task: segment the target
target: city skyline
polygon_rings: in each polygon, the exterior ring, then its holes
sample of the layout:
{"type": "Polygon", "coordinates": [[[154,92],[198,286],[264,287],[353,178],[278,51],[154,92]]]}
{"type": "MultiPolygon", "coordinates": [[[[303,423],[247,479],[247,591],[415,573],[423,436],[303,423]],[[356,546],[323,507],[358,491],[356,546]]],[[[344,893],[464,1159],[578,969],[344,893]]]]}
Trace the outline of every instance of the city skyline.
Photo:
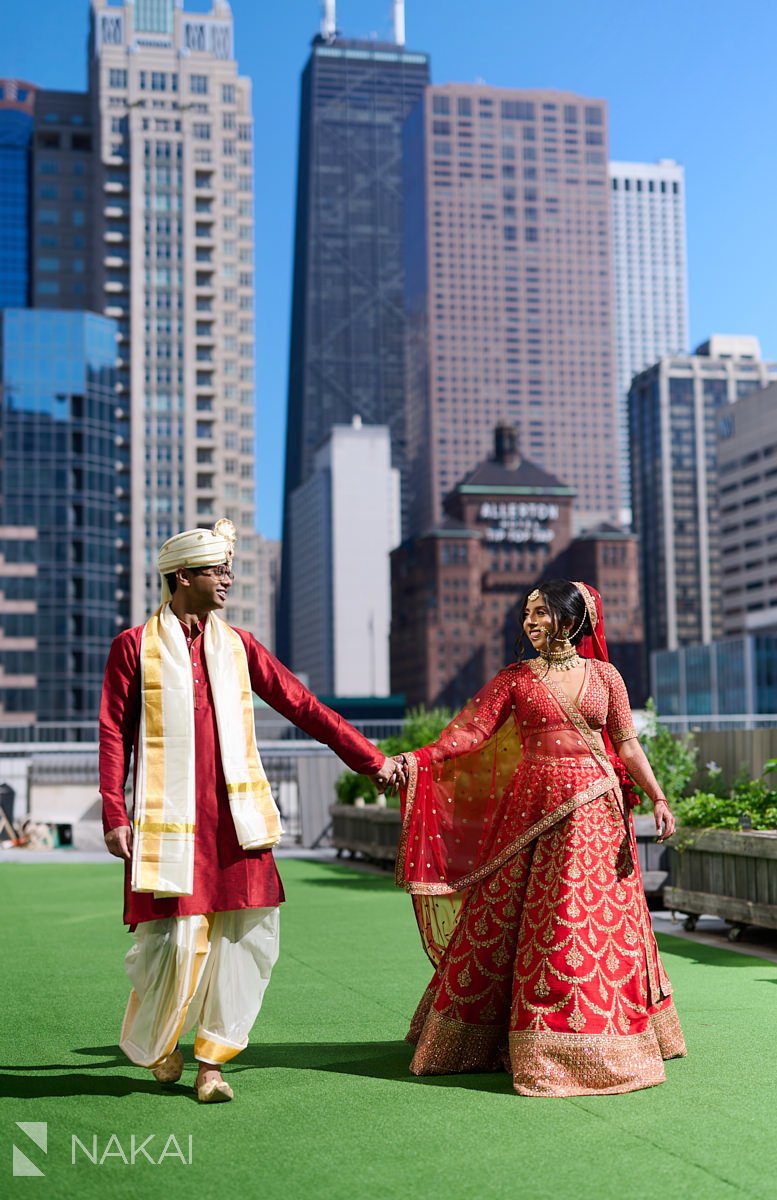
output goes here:
{"type": "MultiPolygon", "coordinates": [[[[716,332],[752,333],[760,338],[765,358],[777,357],[776,333],[770,322],[769,280],[777,267],[777,244],[765,238],[775,165],[759,149],[759,130],[768,123],[777,103],[768,86],[768,30],[777,27],[777,13],[765,4],[757,4],[760,35],[752,45],[752,22],[740,29],[720,3],[710,6],[704,24],[667,2],[652,8],[650,22],[609,2],[585,12],[565,3],[550,11],[523,13],[502,0],[491,0],[480,7],[473,25],[463,4],[407,5],[407,41],[432,56],[435,83],[485,79],[491,86],[564,88],[607,98],[611,113],[610,157],[637,162],[672,157],[684,165],[686,172],[691,326],[691,345],[716,332]],[[720,57],[721,27],[726,30],[727,63],[748,61],[747,76],[736,80],[736,90],[721,85],[726,76],[707,68],[720,57]],[[639,87],[633,87],[636,48],[638,62],[661,63],[661,70],[639,73],[639,87]],[[722,138],[726,143],[725,170],[719,153],[722,138]]],[[[268,536],[277,536],[280,524],[289,330],[299,76],[320,18],[315,0],[298,0],[258,22],[248,0],[233,0],[239,71],[254,78],[254,112],[273,111],[273,122],[257,120],[257,389],[259,445],[258,527],[268,536]]],[[[82,89],[85,85],[82,47],[88,19],[88,4],[57,5],[43,0],[32,9],[15,8],[6,18],[0,72],[48,88],[82,89]]],[[[346,36],[390,36],[390,5],[340,0],[337,24],[346,36]]],[[[186,7],[200,12],[208,6],[196,1],[186,7]]]]}

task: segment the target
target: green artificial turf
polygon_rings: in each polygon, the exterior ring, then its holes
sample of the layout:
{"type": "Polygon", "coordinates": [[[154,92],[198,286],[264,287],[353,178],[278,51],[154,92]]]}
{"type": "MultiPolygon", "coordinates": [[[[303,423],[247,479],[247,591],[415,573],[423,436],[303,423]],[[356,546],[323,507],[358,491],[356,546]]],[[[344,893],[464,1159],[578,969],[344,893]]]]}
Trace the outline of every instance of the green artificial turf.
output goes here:
{"type": "Polygon", "coordinates": [[[700,1200],[777,1196],[777,967],[763,960],[672,938],[660,939],[688,1041],[689,1059],[668,1063],[666,1085],[626,1095],[556,1100],[515,1097],[507,1074],[416,1079],[407,1070],[411,1052],[402,1037],[429,973],[407,900],[385,879],[339,866],[286,860],[280,864],[289,899],[282,912],[281,956],[248,1050],[225,1069],[237,1095],[234,1104],[199,1106],[193,1098],[191,1057],[181,1083],[165,1089],[122,1057],[116,1045],[127,990],[121,957],[131,943],[120,922],[120,871],[113,866],[0,864],[2,1003],[0,1022],[2,1092],[0,1194],[43,1197],[257,1197],[268,1200],[375,1198],[481,1200],[501,1197],[700,1200]],[[152,1133],[151,1151],[157,1158],[171,1133],[186,1154],[192,1137],[192,1166],[172,1157],[155,1166],[142,1158],[130,1167],[116,1157],[94,1166],[82,1156],[71,1166],[71,1139],[74,1134],[90,1147],[96,1133],[100,1153],[114,1133],[124,1150],[152,1133]],[[11,1178],[13,1142],[44,1170],[46,1178],[11,1178]],[[14,1124],[18,1121],[48,1122],[48,1152],[45,1157],[14,1124]]]}

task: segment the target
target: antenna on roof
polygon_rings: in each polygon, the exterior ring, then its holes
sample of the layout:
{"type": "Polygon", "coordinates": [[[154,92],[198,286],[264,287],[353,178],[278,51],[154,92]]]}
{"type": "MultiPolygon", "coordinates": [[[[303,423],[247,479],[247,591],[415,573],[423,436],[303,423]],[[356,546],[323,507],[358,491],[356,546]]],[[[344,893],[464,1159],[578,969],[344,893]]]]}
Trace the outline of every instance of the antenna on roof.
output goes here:
{"type": "Polygon", "coordinates": [[[336,38],[336,0],[322,0],[321,7],[322,11],[321,26],[321,33],[325,40],[332,41],[336,38]]]}
{"type": "Polygon", "coordinates": [[[394,39],[396,44],[403,47],[405,43],[405,5],[404,0],[394,0],[393,8],[394,20],[394,39]]]}

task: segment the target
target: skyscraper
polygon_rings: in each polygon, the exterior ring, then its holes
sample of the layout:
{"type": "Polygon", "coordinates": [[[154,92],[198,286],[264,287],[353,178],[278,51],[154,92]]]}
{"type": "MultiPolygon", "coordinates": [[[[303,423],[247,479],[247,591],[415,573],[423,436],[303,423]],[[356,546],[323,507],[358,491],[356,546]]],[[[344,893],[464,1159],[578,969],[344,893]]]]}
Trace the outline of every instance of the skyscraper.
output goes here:
{"type": "Polygon", "coordinates": [[[764,363],[756,337],[714,335],[691,355],[666,357],[634,378],[629,397],[634,528],[640,540],[640,567],[646,647],[649,652],[714,641],[722,636],[720,538],[720,515],[717,460],[719,428],[730,419],[729,408],[741,398],[777,379],[777,363],[764,363]]]}
{"type": "Polygon", "coordinates": [[[777,473],[777,381],[740,399],[726,421],[718,424],[718,459],[721,560],[722,571],[721,592],[724,637],[760,631],[777,632],[777,473]]]}
{"type": "Polygon", "coordinates": [[[575,517],[577,529],[619,520],[619,494],[607,139],[606,102],[561,92],[504,90],[472,84],[429,87],[405,126],[405,215],[406,305],[410,349],[407,376],[409,529],[420,533],[439,521],[443,498],[465,474],[488,456],[494,427],[504,421],[519,428],[525,456],[576,489],[575,517]]]}
{"type": "Polygon", "coordinates": [[[401,21],[397,20],[396,43],[361,42],[336,36],[331,3],[320,36],[316,37],[302,77],[297,200],[284,497],[283,558],[279,630],[280,654],[290,656],[291,564],[294,536],[290,496],[312,473],[315,450],[336,424],[349,424],[356,414],[366,423],[390,427],[393,466],[404,469],[404,412],[405,392],[402,227],[402,124],[429,80],[429,56],[404,49],[401,21]]]}
{"type": "Polygon", "coordinates": [[[89,98],[85,93],[41,89],[36,91],[31,181],[32,252],[31,263],[31,303],[34,307],[85,310],[100,302],[92,286],[94,275],[89,261],[90,227],[94,202],[93,165],[94,161],[89,98]]]}
{"type": "Polygon", "coordinates": [[[120,341],[119,402],[120,457],[126,462],[120,514],[121,588],[126,621],[142,622],[159,602],[156,547],[179,528],[209,524],[223,514],[238,526],[237,573],[230,612],[236,623],[253,630],[256,603],[254,509],[253,159],[250,80],[239,76],[234,54],[232,14],[227,0],[215,0],[209,13],[186,14],[182,0],[92,0],[89,82],[96,153],[92,243],[96,306],[118,321],[120,341]]]}
{"type": "Polygon", "coordinates": [[[30,168],[35,89],[31,84],[13,79],[1,79],[0,84],[0,308],[26,306],[29,302],[30,284],[30,168]]]}
{"type": "Polygon", "coordinates": [[[3,638],[0,642],[0,712],[34,714],[38,721],[94,720],[97,715],[106,654],[115,631],[115,569],[116,505],[114,461],[116,324],[93,313],[7,308],[0,313],[0,523],[4,555],[25,566],[17,573],[5,570],[1,590],[6,603],[2,614],[3,638]],[[15,675],[31,675],[29,665],[18,671],[18,659],[33,646],[36,689],[12,683],[15,675]],[[17,645],[4,639],[28,639],[17,645]]]}
{"type": "Polygon", "coordinates": [[[619,424],[618,441],[621,471],[622,522],[631,523],[628,415],[628,394],[632,377],[665,356],[686,353],[688,346],[688,315],[684,168],[670,159],[654,163],[610,162],[611,199],[619,424]]]}

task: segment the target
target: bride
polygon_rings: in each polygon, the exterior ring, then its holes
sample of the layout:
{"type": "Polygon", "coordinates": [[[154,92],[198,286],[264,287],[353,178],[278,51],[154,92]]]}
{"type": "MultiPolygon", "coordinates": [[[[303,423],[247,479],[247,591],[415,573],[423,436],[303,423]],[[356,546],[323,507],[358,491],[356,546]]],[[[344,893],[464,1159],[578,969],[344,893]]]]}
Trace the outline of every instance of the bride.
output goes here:
{"type": "Polygon", "coordinates": [[[629,774],[652,799],[659,842],[673,835],[675,821],[636,736],[623,679],[608,660],[600,595],[582,582],[551,581],[530,592],[523,604],[523,633],[539,656],[507,667],[485,686],[431,745],[395,759],[396,778],[402,780],[403,827],[397,862],[397,882],[411,894],[423,942],[436,971],[412,1019],[408,1038],[416,1047],[410,1070],[419,1075],[510,1069],[516,1092],[529,1096],[563,1096],[627,1092],[664,1082],[663,1060],[686,1054],[669,980],[658,954],[640,876],[629,803],[636,799],[629,774]]]}

